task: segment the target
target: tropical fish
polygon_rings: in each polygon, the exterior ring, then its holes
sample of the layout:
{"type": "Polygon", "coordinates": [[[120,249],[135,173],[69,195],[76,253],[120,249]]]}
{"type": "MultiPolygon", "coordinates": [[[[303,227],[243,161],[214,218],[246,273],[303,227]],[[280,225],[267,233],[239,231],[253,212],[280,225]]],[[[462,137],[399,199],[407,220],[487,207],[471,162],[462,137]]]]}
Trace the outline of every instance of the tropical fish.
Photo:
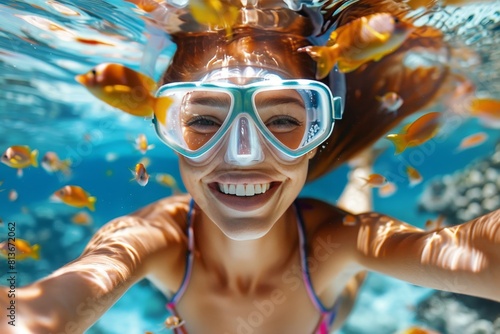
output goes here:
{"type": "Polygon", "coordinates": [[[179,193],[181,192],[174,177],[172,175],[165,173],[159,173],[155,175],[155,181],[161,185],[168,187],[172,189],[174,193],[179,193]]]}
{"type": "Polygon", "coordinates": [[[138,184],[142,186],[146,186],[149,180],[149,175],[147,172],[146,168],[143,163],[139,163],[135,165],[135,169],[131,171],[134,176],[135,177],[131,180],[136,180],[138,184]]]}
{"type": "Polygon", "coordinates": [[[388,182],[387,181],[386,177],[380,174],[373,173],[375,174],[369,174],[367,178],[363,178],[366,182],[364,186],[368,185],[369,186],[373,188],[377,188],[382,186],[386,184],[388,182]]]}
{"type": "Polygon", "coordinates": [[[143,164],[146,169],[151,165],[151,159],[148,157],[143,157],[136,163],[140,163],[143,164]]]}
{"type": "Polygon", "coordinates": [[[438,133],[441,123],[441,112],[430,112],[420,117],[412,123],[406,125],[403,129],[401,133],[388,135],[385,137],[394,143],[395,147],[395,154],[399,154],[409,147],[414,147],[420,145],[433,138],[438,133]]]}
{"type": "Polygon", "coordinates": [[[472,117],[476,117],[480,119],[483,125],[487,127],[494,128],[500,128],[500,100],[491,98],[473,98],[467,108],[469,112],[472,117]]]}
{"type": "Polygon", "coordinates": [[[31,166],[38,167],[38,160],[37,162],[38,154],[38,150],[31,150],[29,146],[15,145],[8,148],[2,155],[0,161],[6,165],[10,167],[18,169],[18,177],[22,176],[22,169],[31,166]]]}
{"type": "Polygon", "coordinates": [[[76,213],[71,217],[71,221],[75,224],[78,225],[90,225],[93,221],[92,217],[85,211],[81,211],[76,213]]]}
{"type": "Polygon", "coordinates": [[[139,134],[137,138],[135,139],[135,143],[134,145],[135,149],[144,154],[149,150],[153,149],[154,147],[154,145],[152,144],[148,144],[148,142],[147,137],[143,134],[139,134]]]}
{"type": "Polygon", "coordinates": [[[79,186],[73,185],[66,185],[55,192],[51,197],[51,199],[59,201],[59,200],[68,205],[80,208],[85,207],[89,208],[91,211],[95,211],[95,203],[97,199],[94,197],[89,195],[84,189],[79,186]]]}
{"type": "Polygon", "coordinates": [[[61,160],[57,154],[57,153],[49,151],[43,156],[41,164],[45,171],[49,173],[57,172],[61,172],[66,175],[72,174],[70,168],[72,163],[70,159],[61,160]]]}
{"type": "Polygon", "coordinates": [[[488,138],[488,134],[484,132],[478,132],[463,138],[455,151],[459,152],[464,150],[478,146],[484,143],[488,138]]]}
{"type": "Polygon", "coordinates": [[[16,190],[13,189],[9,191],[8,197],[9,201],[13,202],[17,200],[18,198],[18,194],[16,190]]]}
{"type": "Polygon", "coordinates": [[[127,113],[135,116],[152,117],[155,108],[166,109],[172,103],[172,99],[168,97],[155,97],[157,85],[153,79],[141,73],[116,63],[102,63],[84,74],[78,75],[75,78],[78,82],[85,86],[92,94],[104,102],[127,113]]]}
{"type": "Polygon", "coordinates": [[[209,26],[211,28],[223,27],[226,31],[226,36],[229,37],[232,35],[232,27],[236,22],[239,12],[239,8],[232,4],[223,3],[221,0],[191,0],[189,3],[189,9],[192,16],[198,23],[209,26]]]}
{"type": "Polygon", "coordinates": [[[410,186],[411,187],[415,186],[421,183],[423,179],[423,178],[418,170],[411,166],[406,166],[406,173],[408,177],[410,186]]]}
{"type": "Polygon", "coordinates": [[[343,218],[343,225],[348,226],[355,226],[358,222],[358,220],[356,216],[351,214],[346,214],[343,218]]]}
{"type": "Polygon", "coordinates": [[[178,316],[173,315],[168,317],[167,317],[165,321],[164,322],[166,328],[169,329],[174,329],[184,325],[185,321],[178,317],[178,316]]]}
{"type": "Polygon", "coordinates": [[[402,105],[404,101],[403,100],[397,93],[393,92],[388,92],[381,96],[377,96],[376,98],[381,104],[382,108],[387,110],[391,112],[396,112],[402,105]]]}
{"type": "Polygon", "coordinates": [[[394,194],[397,190],[397,188],[394,182],[388,182],[378,188],[378,196],[383,197],[388,197],[394,194]]]}
{"type": "Polygon", "coordinates": [[[35,260],[39,260],[40,256],[39,252],[41,247],[38,244],[32,245],[27,241],[23,239],[16,238],[14,242],[7,241],[7,240],[0,243],[0,256],[5,258],[19,260],[24,260],[28,258],[31,258],[35,260]],[[14,258],[8,253],[14,253],[15,257],[14,258]]]}
{"type": "Polygon", "coordinates": [[[308,46],[298,49],[299,52],[307,52],[317,63],[316,79],[321,79],[327,76],[336,63],[341,72],[350,72],[355,70],[362,65],[370,61],[377,61],[396,50],[407,38],[414,29],[410,23],[404,22],[389,13],[376,13],[371,15],[365,16],[352,21],[338,28],[331,33],[330,37],[325,46],[308,46]]]}
{"type": "Polygon", "coordinates": [[[439,215],[436,219],[437,220],[430,220],[432,219],[427,220],[424,226],[425,230],[430,231],[435,231],[439,229],[444,226],[444,221],[445,217],[443,215],[439,215]]]}

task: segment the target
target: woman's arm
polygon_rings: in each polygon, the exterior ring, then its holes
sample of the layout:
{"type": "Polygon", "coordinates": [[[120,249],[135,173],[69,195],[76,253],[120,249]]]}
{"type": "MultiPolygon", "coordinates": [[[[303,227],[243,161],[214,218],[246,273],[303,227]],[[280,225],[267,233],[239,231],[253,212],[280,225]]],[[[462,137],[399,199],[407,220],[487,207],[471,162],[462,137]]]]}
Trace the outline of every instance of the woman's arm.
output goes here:
{"type": "Polygon", "coordinates": [[[461,225],[444,228],[431,232],[422,230],[384,215],[373,213],[362,214],[358,216],[359,222],[356,239],[355,260],[365,268],[395,277],[417,285],[426,286],[431,288],[476,296],[493,300],[500,302],[500,237],[500,209],[461,225]]]}
{"type": "MultiPolygon", "coordinates": [[[[146,217],[149,212],[145,216],[141,213],[116,219],[102,227],[94,236],[80,257],[56,271],[47,277],[27,286],[16,289],[16,327],[9,326],[6,321],[0,322],[0,333],[82,333],[96,321],[135,283],[149,272],[149,259],[159,252],[164,252],[167,245],[179,244],[182,239],[176,232],[183,232],[165,219],[150,220],[146,217]]],[[[7,294],[0,290],[0,305],[8,304],[7,294]]],[[[163,218],[167,216],[164,210],[163,218]]]]}

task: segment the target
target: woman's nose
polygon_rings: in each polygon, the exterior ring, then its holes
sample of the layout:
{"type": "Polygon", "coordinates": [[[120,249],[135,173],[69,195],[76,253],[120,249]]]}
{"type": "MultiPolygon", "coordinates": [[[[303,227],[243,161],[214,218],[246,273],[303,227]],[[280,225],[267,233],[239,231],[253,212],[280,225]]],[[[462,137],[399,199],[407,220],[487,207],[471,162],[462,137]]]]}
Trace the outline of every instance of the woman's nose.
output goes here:
{"type": "Polygon", "coordinates": [[[264,161],[264,154],[261,146],[257,128],[251,119],[246,113],[238,116],[234,121],[230,131],[226,154],[225,155],[225,161],[228,163],[243,166],[252,165],[264,161]]]}

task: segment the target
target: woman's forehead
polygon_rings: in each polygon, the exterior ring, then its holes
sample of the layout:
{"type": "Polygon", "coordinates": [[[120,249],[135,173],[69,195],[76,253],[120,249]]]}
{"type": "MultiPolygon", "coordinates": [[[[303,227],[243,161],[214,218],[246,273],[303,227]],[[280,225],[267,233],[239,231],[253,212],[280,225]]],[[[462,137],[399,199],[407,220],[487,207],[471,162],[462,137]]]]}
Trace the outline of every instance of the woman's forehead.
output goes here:
{"type": "Polygon", "coordinates": [[[256,73],[260,69],[280,75],[283,79],[296,79],[301,78],[314,79],[315,75],[316,64],[306,53],[297,51],[302,47],[311,44],[304,36],[290,36],[286,34],[275,32],[264,33],[253,29],[246,29],[244,33],[234,35],[232,39],[228,40],[224,37],[212,34],[193,36],[186,36],[182,39],[176,40],[177,48],[171,63],[165,74],[164,82],[187,81],[194,81],[199,80],[208,74],[218,70],[221,76],[226,75],[233,77],[251,77],[253,69],[256,73]],[[234,69],[239,69],[241,73],[236,73],[234,69]]]}

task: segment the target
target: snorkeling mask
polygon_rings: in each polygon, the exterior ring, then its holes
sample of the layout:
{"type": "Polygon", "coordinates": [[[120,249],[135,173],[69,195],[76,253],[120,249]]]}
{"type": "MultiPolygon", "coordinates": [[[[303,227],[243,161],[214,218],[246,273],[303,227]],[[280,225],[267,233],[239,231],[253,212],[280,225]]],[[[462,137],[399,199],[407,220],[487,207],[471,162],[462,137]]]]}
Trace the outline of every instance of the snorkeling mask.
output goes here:
{"type": "Polygon", "coordinates": [[[261,144],[265,143],[277,157],[284,161],[293,161],[321,144],[331,133],[336,119],[341,119],[341,97],[333,97],[329,87],[319,81],[302,79],[294,80],[284,80],[269,75],[270,78],[247,84],[237,84],[226,81],[205,81],[172,83],[162,86],[157,93],[157,97],[170,97],[171,103],[165,112],[164,124],[156,116],[154,122],[156,131],[161,140],[175,151],[196,163],[205,163],[227,142],[225,162],[243,166],[261,162],[264,157],[261,144]]]}

